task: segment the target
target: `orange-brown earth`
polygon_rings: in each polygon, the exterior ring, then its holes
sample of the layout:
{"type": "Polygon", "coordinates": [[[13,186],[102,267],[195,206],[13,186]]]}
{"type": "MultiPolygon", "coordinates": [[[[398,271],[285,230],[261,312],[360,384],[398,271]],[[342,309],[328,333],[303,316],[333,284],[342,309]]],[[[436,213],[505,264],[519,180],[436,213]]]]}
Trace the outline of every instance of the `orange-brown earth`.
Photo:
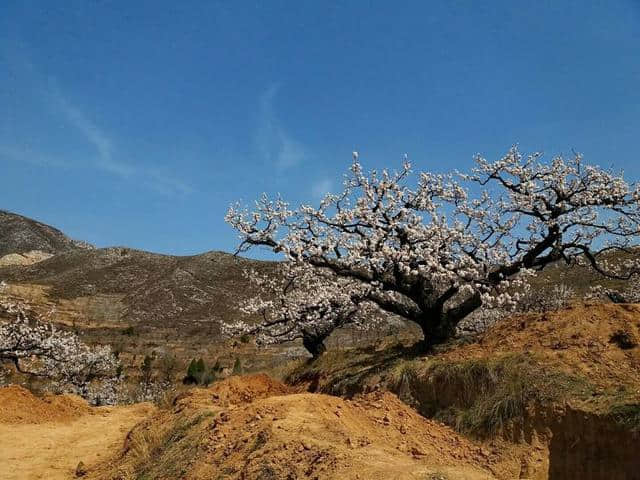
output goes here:
{"type": "Polygon", "coordinates": [[[493,357],[505,354],[524,352],[536,355],[545,362],[556,365],[570,373],[580,375],[605,388],[621,385],[634,385],[640,395],[640,304],[605,304],[576,304],[565,310],[554,312],[526,314],[506,319],[484,334],[478,342],[453,349],[439,356],[440,360],[451,361],[493,357]],[[627,345],[621,344],[622,338],[631,343],[627,345]]]}
{"type": "Polygon", "coordinates": [[[89,466],[120,451],[126,433],[138,422],[149,415],[155,409],[150,404],[141,404],[129,406],[91,408],[80,398],[68,395],[48,395],[39,399],[22,387],[11,386],[0,389],[0,479],[5,480],[59,480],[75,478],[75,471],[80,461],[89,466]]]}
{"type": "Polygon", "coordinates": [[[310,390],[348,397],[377,389],[393,391],[427,417],[440,419],[458,430],[480,438],[498,438],[523,448],[521,476],[502,475],[501,478],[562,479],[640,479],[640,457],[636,449],[640,436],[640,305],[624,304],[577,304],[567,310],[517,316],[504,320],[477,338],[444,346],[439,352],[425,355],[410,349],[397,347],[378,351],[365,349],[349,352],[330,352],[318,362],[299,366],[289,376],[288,381],[310,390]]]}
{"type": "Polygon", "coordinates": [[[497,470],[517,477],[520,466],[512,457],[505,458],[498,444],[482,445],[466,439],[441,423],[425,419],[389,392],[376,392],[348,400],[321,394],[299,393],[265,375],[229,378],[206,389],[196,389],[178,397],[172,409],[158,412],[134,428],[130,434],[120,455],[91,473],[90,478],[109,479],[282,479],[314,478],[319,479],[457,479],[480,480],[511,477],[496,476],[497,470]]]}
{"type": "Polygon", "coordinates": [[[474,342],[450,347],[437,354],[419,355],[406,349],[330,352],[317,362],[301,365],[289,379],[299,378],[299,387],[287,386],[265,375],[228,378],[205,389],[192,389],[178,395],[170,408],[155,410],[148,406],[89,408],[74,396],[36,398],[18,386],[0,391],[0,478],[71,478],[79,460],[89,466],[85,477],[96,480],[209,479],[452,479],[548,480],[607,479],[634,480],[640,478],[637,425],[617,423],[609,408],[618,401],[633,414],[640,411],[640,348],[636,344],[640,335],[640,305],[577,305],[563,312],[525,315],[506,320],[474,342]],[[423,414],[451,420],[457,411],[465,419],[502,414],[500,427],[490,435],[469,436],[434,419],[426,418],[403,402],[406,386],[423,414]],[[533,386],[545,394],[532,396],[528,382],[552,382],[533,386]],[[319,392],[343,393],[344,397],[301,391],[308,386],[319,392]],[[566,388],[562,395],[548,395],[545,389],[566,388]],[[479,384],[486,392],[470,392],[479,384]],[[478,408],[488,401],[488,412],[478,408]]]}

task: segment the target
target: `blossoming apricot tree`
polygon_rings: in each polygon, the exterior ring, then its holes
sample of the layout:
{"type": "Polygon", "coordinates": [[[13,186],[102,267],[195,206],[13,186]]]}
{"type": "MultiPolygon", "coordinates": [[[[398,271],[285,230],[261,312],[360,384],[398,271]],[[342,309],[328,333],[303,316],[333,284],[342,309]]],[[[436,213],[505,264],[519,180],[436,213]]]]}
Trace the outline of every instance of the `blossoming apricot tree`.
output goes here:
{"type": "Polygon", "coordinates": [[[23,304],[0,299],[0,314],[9,320],[5,322],[0,322],[0,361],[11,362],[17,371],[30,376],[46,378],[57,388],[71,391],[87,398],[102,394],[101,403],[115,403],[115,399],[104,398],[109,395],[105,392],[99,393],[91,382],[96,379],[103,380],[112,383],[117,376],[119,362],[108,346],[90,346],[81,341],[76,334],[56,328],[51,322],[33,317],[23,304]]]}
{"type": "Polygon", "coordinates": [[[638,272],[638,262],[632,259],[611,265],[603,254],[612,250],[630,250],[640,235],[640,190],[636,184],[626,182],[621,174],[585,164],[579,154],[545,163],[539,153],[524,157],[514,146],[502,159],[491,162],[477,155],[475,168],[468,174],[439,175],[427,172],[420,173],[413,187],[410,182],[411,166],[406,159],[400,171],[364,172],[356,156],[340,194],[328,194],[317,208],[306,205],[294,208],[280,198],[272,200],[263,194],[252,213],[236,204],[229,209],[225,220],[240,233],[239,253],[258,245],[268,247],[294,265],[305,265],[302,280],[313,293],[296,297],[293,310],[286,304],[269,305],[278,312],[278,328],[291,328],[297,331],[313,328],[332,316],[352,318],[354,312],[371,305],[419,324],[423,332],[425,349],[450,338],[461,320],[483,305],[509,306],[518,302],[518,287],[527,275],[557,261],[585,263],[602,275],[626,280],[638,272]],[[315,315],[306,315],[309,308],[315,315]]]}
{"type": "Polygon", "coordinates": [[[276,344],[301,339],[305,348],[315,357],[323,353],[326,349],[324,343],[328,336],[336,329],[347,325],[359,330],[364,330],[375,327],[377,318],[368,308],[367,298],[370,288],[367,284],[344,277],[338,277],[329,269],[311,266],[302,262],[286,262],[280,264],[277,274],[260,274],[254,270],[246,271],[244,276],[258,289],[259,294],[241,305],[241,310],[250,315],[258,315],[263,318],[255,324],[242,321],[231,324],[223,324],[223,333],[229,336],[248,334],[254,335],[259,345],[276,344]]]}

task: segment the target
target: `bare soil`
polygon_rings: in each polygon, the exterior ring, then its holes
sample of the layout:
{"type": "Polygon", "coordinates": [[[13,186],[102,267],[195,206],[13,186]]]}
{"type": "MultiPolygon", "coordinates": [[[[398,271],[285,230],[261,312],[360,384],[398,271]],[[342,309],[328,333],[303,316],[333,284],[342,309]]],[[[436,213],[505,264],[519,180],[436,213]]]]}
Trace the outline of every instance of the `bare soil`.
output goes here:
{"type": "Polygon", "coordinates": [[[66,395],[37,398],[21,387],[12,386],[0,389],[0,477],[4,480],[58,480],[74,478],[77,465],[82,461],[88,467],[119,451],[127,432],[138,422],[150,414],[155,409],[150,404],[143,404],[121,407],[109,407],[91,408],[80,398],[66,395]]]}
{"type": "Polygon", "coordinates": [[[440,360],[462,360],[493,357],[503,354],[525,352],[535,354],[569,373],[581,375],[602,388],[633,384],[640,393],[640,304],[575,304],[571,308],[555,312],[529,314],[508,318],[484,334],[478,342],[451,350],[441,355],[440,360]],[[617,338],[621,335],[631,343],[626,345],[617,338]]]}
{"type": "Polygon", "coordinates": [[[499,442],[480,444],[465,438],[443,424],[423,418],[390,392],[375,392],[348,400],[321,394],[295,393],[288,387],[264,375],[230,378],[205,389],[195,389],[177,398],[172,411],[159,411],[132,430],[121,453],[92,472],[89,478],[114,480],[179,478],[192,480],[217,479],[408,479],[481,480],[518,478],[521,467],[519,452],[499,442]]]}

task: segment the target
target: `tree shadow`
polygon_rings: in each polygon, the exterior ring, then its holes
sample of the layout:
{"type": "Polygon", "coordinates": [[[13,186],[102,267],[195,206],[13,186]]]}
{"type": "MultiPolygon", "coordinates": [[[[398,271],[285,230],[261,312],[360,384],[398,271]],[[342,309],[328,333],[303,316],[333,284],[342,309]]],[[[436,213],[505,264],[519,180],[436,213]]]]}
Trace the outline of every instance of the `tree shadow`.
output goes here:
{"type": "Polygon", "coordinates": [[[389,373],[389,368],[396,362],[413,360],[417,358],[430,356],[434,352],[425,352],[421,342],[409,346],[398,344],[381,350],[373,346],[358,347],[342,350],[331,350],[317,358],[308,360],[285,377],[286,382],[295,385],[305,385],[309,392],[330,394],[349,398],[360,393],[376,390],[389,373]]]}

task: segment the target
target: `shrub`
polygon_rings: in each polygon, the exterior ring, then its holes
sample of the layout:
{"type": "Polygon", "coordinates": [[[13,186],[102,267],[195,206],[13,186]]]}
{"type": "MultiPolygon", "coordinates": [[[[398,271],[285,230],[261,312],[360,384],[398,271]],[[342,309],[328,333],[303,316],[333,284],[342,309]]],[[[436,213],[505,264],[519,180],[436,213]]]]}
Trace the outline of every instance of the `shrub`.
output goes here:
{"type": "Polygon", "coordinates": [[[242,375],[243,371],[243,369],[241,361],[239,358],[236,358],[233,366],[232,375],[242,375]]]}
{"type": "MultiPolygon", "coordinates": [[[[208,385],[217,379],[216,372],[212,367],[211,371],[207,369],[206,364],[202,358],[197,359],[199,360],[192,359],[187,370],[187,374],[183,380],[183,384],[202,385],[206,386],[208,385]]],[[[216,364],[219,368],[219,365],[216,361],[216,364]]]]}
{"type": "Polygon", "coordinates": [[[122,330],[122,335],[131,336],[135,335],[135,330],[133,326],[129,326],[122,330]]]}

